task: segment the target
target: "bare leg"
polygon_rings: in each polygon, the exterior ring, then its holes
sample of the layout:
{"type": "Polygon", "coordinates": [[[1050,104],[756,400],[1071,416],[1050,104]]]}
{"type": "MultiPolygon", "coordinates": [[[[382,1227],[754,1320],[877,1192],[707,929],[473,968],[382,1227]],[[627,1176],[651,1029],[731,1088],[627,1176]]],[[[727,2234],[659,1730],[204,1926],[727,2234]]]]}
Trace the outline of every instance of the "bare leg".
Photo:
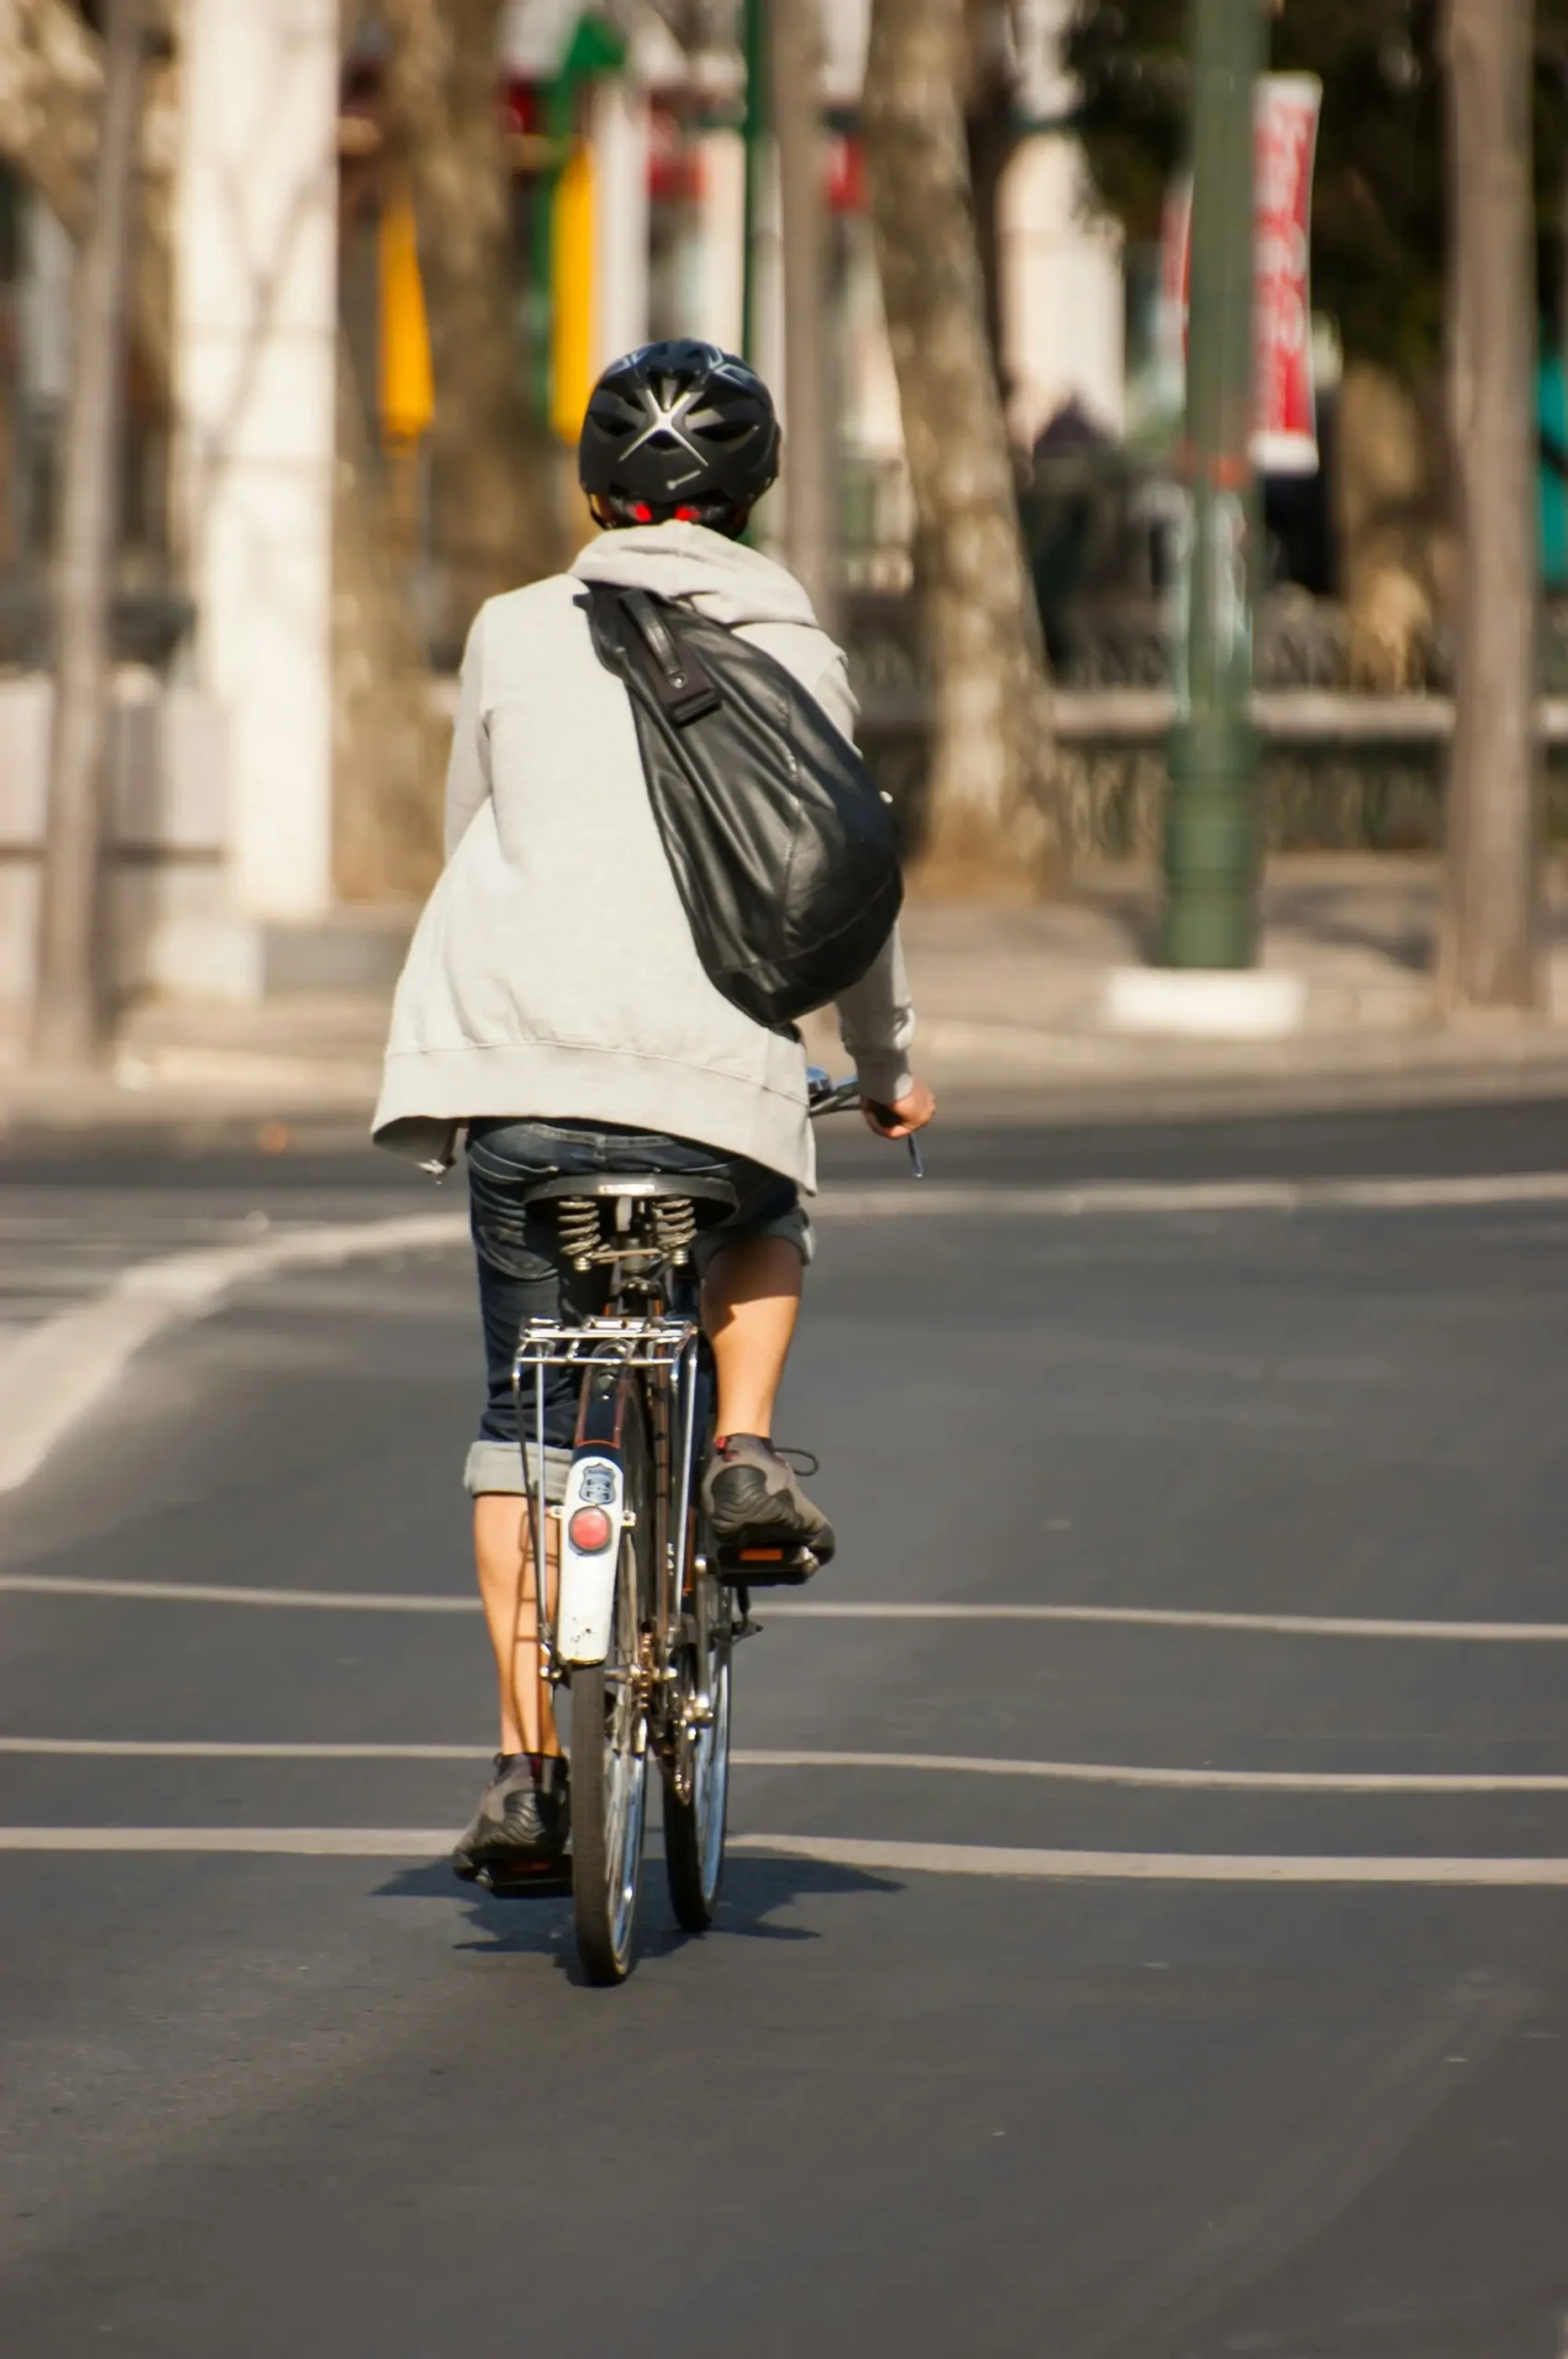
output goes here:
{"type": "Polygon", "coordinates": [[[804,1269],[798,1247],[783,1238],[755,1238],[725,1248],[710,1262],[703,1291],[703,1322],[713,1347],[718,1377],[717,1426],[720,1437],[742,1432],[770,1439],[774,1407],[799,1310],[804,1269]]]}
{"type": "MultiPolygon", "coordinates": [[[[553,1697],[540,1676],[537,1637],[537,1604],[528,1503],[514,1494],[481,1494],[474,1498],[474,1534],[478,1584],[497,1669],[500,1706],[500,1752],[559,1755],[562,1749],[555,1720],[553,1697]]],[[[553,1520],[547,1524],[546,1555],[552,1590],[558,1572],[558,1528],[553,1520]]]]}

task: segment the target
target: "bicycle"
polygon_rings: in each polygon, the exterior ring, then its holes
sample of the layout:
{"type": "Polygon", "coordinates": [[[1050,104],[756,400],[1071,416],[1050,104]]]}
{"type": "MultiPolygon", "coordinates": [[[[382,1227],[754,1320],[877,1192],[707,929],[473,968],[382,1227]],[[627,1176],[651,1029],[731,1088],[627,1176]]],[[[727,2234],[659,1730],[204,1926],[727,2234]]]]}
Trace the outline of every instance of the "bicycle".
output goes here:
{"type": "MultiPolygon", "coordinates": [[[[538,1585],[541,1678],[570,1695],[570,1872],[578,1958],[589,1983],[619,1984],[634,1966],[650,1751],[662,1773],[666,1870],[673,1913],[687,1932],[707,1931],[714,1918],[724,1865],[735,1643],[751,1633],[750,1590],[808,1581],[818,1567],[807,1548],[755,1547],[720,1555],[704,1527],[701,1484],[714,1439],[715,1379],[711,1351],[701,1327],[693,1250],[698,1232],[736,1210],[736,1192],[722,1178],[647,1174],[547,1179],[528,1190],[527,1203],[553,1205],[565,1254],[576,1272],[607,1271],[605,1310],[582,1321],[532,1320],[521,1332],[513,1368],[535,1567],[549,1565],[548,1525],[556,1525],[559,1567],[538,1585]],[[546,1376],[558,1367],[578,1371],[582,1383],[565,1499],[554,1507],[544,1499],[546,1376]]],[[[812,1069],[808,1096],[813,1118],[859,1104],[859,1086],[812,1069]]]]}

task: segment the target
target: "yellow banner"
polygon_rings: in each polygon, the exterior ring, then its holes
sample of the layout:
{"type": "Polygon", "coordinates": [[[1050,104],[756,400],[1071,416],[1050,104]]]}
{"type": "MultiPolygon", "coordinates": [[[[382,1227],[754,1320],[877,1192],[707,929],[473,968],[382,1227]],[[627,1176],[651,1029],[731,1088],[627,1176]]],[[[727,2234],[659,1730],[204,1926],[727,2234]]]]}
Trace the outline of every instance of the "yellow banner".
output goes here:
{"type": "Polygon", "coordinates": [[[427,318],[418,259],[414,206],[406,190],[383,207],[380,223],[380,405],[384,432],[395,440],[415,441],[428,429],[435,413],[435,391],[427,318]]]}
{"type": "Polygon", "coordinates": [[[591,152],[579,146],[561,172],[555,191],[552,223],[553,302],[551,389],[551,424],[562,441],[577,443],[593,381],[594,297],[593,268],[595,190],[591,152]]]}

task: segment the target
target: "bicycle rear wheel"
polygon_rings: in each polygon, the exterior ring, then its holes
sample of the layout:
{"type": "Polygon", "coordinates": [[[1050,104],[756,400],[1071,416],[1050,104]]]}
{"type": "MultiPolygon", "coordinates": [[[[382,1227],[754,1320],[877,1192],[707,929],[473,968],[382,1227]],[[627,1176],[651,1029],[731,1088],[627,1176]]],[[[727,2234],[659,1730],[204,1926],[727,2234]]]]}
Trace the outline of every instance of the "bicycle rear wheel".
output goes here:
{"type": "Polygon", "coordinates": [[[673,1909],[682,1928],[692,1932],[705,1932],[713,1922],[723,1872],[730,1759],[732,1664],[732,1610],[730,1595],[710,1574],[699,1575],[701,1612],[693,1614],[694,1639],[683,1649],[679,1695],[682,1723],[663,1794],[667,1877],[673,1909]]]}
{"type": "Polygon", "coordinates": [[[603,1664],[576,1669],[571,1679],[570,1806],[574,1918],[579,1959],[587,1980],[611,1986],[624,1980],[635,1963],[637,1911],[645,1826],[648,1755],[647,1708],[641,1661],[643,1628],[651,1591],[648,1572],[650,1545],[649,1455],[639,1399],[627,1402],[623,1435],[626,1501],[636,1520],[622,1534],[610,1644],[603,1664]]]}

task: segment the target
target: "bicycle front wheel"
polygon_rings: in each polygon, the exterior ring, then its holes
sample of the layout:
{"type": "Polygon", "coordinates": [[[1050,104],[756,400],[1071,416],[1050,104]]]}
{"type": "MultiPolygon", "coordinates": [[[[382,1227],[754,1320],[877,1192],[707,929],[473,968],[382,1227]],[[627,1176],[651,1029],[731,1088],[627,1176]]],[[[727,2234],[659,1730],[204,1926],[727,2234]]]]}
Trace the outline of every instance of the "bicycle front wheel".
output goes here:
{"type": "Polygon", "coordinates": [[[570,1813],[575,1931],[579,1962],[587,1980],[609,1986],[625,1980],[635,1961],[637,1911],[645,1826],[648,1755],[647,1709],[642,1672],[642,1627],[649,1588],[644,1569],[649,1543],[647,1443],[640,1414],[629,1404],[624,1432],[627,1502],[636,1509],[636,1522],[622,1533],[610,1644],[603,1664],[576,1669],[571,1679],[570,1813]]]}

